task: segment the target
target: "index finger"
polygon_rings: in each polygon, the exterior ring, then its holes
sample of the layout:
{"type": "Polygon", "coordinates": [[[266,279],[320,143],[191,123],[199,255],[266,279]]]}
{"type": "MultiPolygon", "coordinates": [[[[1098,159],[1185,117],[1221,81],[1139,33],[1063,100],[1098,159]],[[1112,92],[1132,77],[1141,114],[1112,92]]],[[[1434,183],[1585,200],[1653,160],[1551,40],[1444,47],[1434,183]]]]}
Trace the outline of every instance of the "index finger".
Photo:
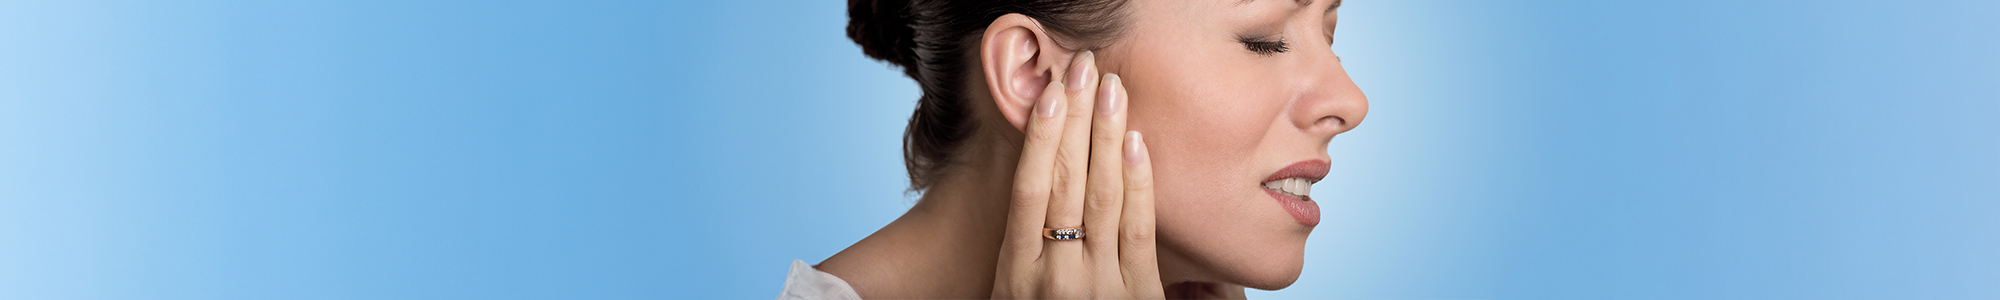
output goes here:
{"type": "MultiPolygon", "coordinates": [[[[1041,229],[1044,224],[1055,169],[1054,162],[1065,124],[1064,112],[1067,108],[1063,84],[1059,81],[1050,83],[1037,101],[1032,117],[1028,120],[1022,148],[1011,195],[1007,226],[1000,259],[1003,264],[1031,261],[1014,258],[1038,258],[1041,250],[1041,229]]],[[[1014,268],[1001,267],[1002,271],[1014,268]]]]}

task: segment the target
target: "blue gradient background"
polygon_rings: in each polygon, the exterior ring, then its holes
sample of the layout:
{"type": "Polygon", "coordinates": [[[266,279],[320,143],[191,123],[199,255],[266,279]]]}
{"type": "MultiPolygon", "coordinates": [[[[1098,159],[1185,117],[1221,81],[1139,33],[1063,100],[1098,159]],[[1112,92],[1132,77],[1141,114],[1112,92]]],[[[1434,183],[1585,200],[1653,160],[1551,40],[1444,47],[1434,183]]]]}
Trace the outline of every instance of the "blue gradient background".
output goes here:
{"type": "MultiPolygon", "coordinates": [[[[866,59],[844,38],[842,1],[0,1],[0,299],[549,299],[764,298],[776,296],[791,259],[818,262],[887,223],[910,205],[900,164],[899,135],[917,92],[898,72],[866,59]]],[[[1252,297],[1342,299],[2000,299],[2000,61],[2000,4],[1992,1],[1555,1],[1355,0],[1344,7],[1336,50],[1373,102],[1369,121],[1331,145],[1336,173],[1318,186],[1326,216],[1308,247],[1307,270],[1293,288],[1252,297]]]]}

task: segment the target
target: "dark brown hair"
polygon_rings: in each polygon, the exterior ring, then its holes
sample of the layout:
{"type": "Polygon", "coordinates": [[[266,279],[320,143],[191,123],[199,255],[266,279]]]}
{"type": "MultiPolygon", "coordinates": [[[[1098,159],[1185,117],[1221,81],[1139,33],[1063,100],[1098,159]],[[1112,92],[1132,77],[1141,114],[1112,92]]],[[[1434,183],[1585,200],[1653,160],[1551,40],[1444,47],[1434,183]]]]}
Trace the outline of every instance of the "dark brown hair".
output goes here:
{"type": "Polygon", "coordinates": [[[851,20],[845,32],[869,57],[896,65],[918,83],[923,93],[904,133],[904,158],[913,192],[929,189],[952,163],[951,153],[974,131],[970,106],[962,91],[968,87],[966,79],[978,78],[965,74],[983,30],[1001,16],[1018,13],[1033,19],[1056,40],[1056,44],[1072,50],[1097,49],[1117,35],[1124,21],[1119,11],[1125,0],[850,0],[848,14],[851,20]]]}

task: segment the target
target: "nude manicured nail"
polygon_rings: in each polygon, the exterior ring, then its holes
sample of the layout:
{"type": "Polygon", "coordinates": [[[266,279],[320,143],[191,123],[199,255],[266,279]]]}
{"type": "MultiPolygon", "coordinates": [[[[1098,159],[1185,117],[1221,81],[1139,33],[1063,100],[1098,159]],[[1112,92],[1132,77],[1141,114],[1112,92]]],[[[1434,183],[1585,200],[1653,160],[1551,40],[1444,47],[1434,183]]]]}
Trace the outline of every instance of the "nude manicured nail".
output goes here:
{"type": "Polygon", "coordinates": [[[1107,73],[1103,75],[1102,84],[1099,88],[1097,97],[1095,110],[1100,114],[1105,115],[1111,115],[1117,112],[1124,99],[1125,92],[1122,86],[1122,82],[1116,74],[1107,73]]]}
{"type": "Polygon", "coordinates": [[[1068,90],[1072,92],[1081,90],[1088,86],[1088,80],[1094,77],[1095,68],[1094,57],[1094,52],[1090,51],[1084,51],[1078,55],[1071,64],[1069,72],[1065,77],[1068,90]]]}
{"type": "Polygon", "coordinates": [[[1123,155],[1126,164],[1131,165],[1139,165],[1145,158],[1140,156],[1140,151],[1143,145],[1142,135],[1137,131],[1128,131],[1123,155]]]}
{"type": "MultiPolygon", "coordinates": [[[[1059,101],[1052,95],[1042,95],[1035,105],[1035,114],[1040,117],[1051,117],[1056,115],[1057,106],[1060,105],[1059,101]]],[[[1051,82],[1052,87],[1060,89],[1064,84],[1060,82],[1051,82]]]]}

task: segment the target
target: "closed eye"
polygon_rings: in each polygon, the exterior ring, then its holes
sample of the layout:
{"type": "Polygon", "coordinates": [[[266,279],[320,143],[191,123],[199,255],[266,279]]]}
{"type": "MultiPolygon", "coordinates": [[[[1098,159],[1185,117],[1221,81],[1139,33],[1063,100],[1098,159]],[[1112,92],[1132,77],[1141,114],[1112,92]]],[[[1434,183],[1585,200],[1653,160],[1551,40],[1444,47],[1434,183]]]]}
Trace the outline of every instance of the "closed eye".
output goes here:
{"type": "Polygon", "coordinates": [[[1239,41],[1245,46],[1247,50],[1254,52],[1261,55],[1270,55],[1278,53],[1284,53],[1289,51],[1289,44],[1281,39],[1273,40],[1265,38],[1240,38],[1239,41]]]}

